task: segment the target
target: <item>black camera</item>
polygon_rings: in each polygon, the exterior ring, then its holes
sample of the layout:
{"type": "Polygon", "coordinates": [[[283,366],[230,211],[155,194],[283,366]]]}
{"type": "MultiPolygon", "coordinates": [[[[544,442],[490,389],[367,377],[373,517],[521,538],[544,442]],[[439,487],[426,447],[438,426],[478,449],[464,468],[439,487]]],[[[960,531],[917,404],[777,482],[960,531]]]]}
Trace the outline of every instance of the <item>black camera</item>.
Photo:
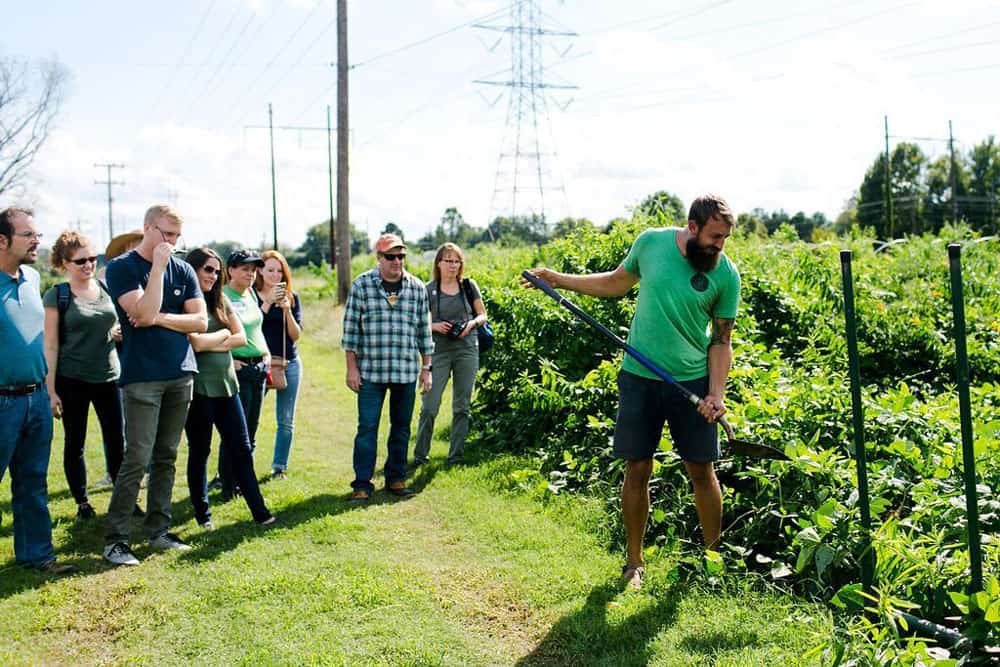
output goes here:
{"type": "Polygon", "coordinates": [[[466,321],[458,320],[450,321],[451,328],[447,335],[449,339],[455,340],[459,339],[460,336],[466,325],[466,321]]]}

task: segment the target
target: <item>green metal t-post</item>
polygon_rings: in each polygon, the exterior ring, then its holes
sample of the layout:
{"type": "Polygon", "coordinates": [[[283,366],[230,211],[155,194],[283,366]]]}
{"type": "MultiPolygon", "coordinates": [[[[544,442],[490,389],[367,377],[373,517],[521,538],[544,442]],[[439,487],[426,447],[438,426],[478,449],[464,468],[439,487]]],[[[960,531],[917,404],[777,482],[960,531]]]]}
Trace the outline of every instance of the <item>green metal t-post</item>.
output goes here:
{"type": "Polygon", "coordinates": [[[976,484],[975,460],[969,388],[969,371],[967,353],[965,317],[961,264],[961,244],[953,243],[948,246],[954,321],[954,333],[956,356],[957,384],[959,398],[964,477],[967,512],[968,544],[970,568],[970,592],[982,591],[982,562],[978,508],[978,496],[976,484]]]}
{"type": "Polygon", "coordinates": [[[852,404],[853,429],[859,498],[859,506],[864,534],[864,541],[861,561],[862,573],[862,582],[864,591],[870,593],[872,589],[874,569],[874,553],[871,547],[871,538],[872,532],[865,443],[864,418],[862,399],[852,271],[852,251],[843,249],[840,254],[844,290],[845,324],[848,354],[852,404]]]}

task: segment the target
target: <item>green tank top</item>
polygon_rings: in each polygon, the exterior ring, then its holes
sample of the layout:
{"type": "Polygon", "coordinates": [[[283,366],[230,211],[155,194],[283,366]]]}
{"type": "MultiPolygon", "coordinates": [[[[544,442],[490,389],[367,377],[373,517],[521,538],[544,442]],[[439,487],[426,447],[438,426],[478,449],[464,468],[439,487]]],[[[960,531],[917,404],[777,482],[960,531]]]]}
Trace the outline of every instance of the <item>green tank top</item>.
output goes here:
{"type": "MultiPolygon", "coordinates": [[[[231,352],[202,351],[196,354],[198,371],[194,379],[194,392],[200,395],[208,397],[229,397],[238,393],[238,381],[235,371],[231,352]]],[[[217,319],[214,312],[209,312],[206,334],[215,332],[227,327],[217,319]]],[[[227,317],[232,317],[233,313],[228,300],[223,296],[227,317]]]]}

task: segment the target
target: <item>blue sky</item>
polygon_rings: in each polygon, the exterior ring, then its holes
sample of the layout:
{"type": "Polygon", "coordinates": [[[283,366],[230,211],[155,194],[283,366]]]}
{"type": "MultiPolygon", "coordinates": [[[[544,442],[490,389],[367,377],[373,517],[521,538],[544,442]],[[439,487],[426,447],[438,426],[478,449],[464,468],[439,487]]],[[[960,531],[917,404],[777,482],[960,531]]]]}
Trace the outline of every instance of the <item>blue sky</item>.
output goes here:
{"type": "MultiPolygon", "coordinates": [[[[541,0],[544,26],[580,35],[549,40],[542,53],[549,82],[580,86],[574,91],[552,91],[540,120],[544,152],[557,152],[545,182],[566,188],[546,195],[550,220],[569,214],[605,222],[659,188],[675,192],[686,202],[704,191],[720,192],[740,211],[758,207],[837,214],[882,146],[882,115],[888,114],[893,136],[945,137],[951,119],[962,150],[1000,131],[1000,3],[987,0],[796,0],[621,0],[614,2],[541,0]]],[[[116,231],[137,227],[147,205],[171,198],[185,215],[188,244],[231,238],[253,246],[270,244],[271,198],[267,132],[246,127],[266,124],[268,101],[274,105],[275,125],[325,126],[325,104],[335,104],[334,0],[176,0],[165,2],[40,0],[6,7],[0,55],[36,58],[56,56],[74,76],[57,129],[36,166],[28,193],[46,233],[54,234],[78,218],[100,243],[107,239],[106,205],[94,162],[123,162],[115,204],[116,231]]],[[[478,19],[503,26],[510,2],[478,0],[356,0],[349,3],[352,117],[352,221],[374,233],[392,219],[413,239],[433,227],[446,207],[455,206],[475,225],[505,211],[507,197],[491,201],[508,109],[503,100],[491,105],[500,90],[475,85],[476,78],[503,78],[510,61],[509,45],[492,46],[497,34],[462,26],[478,19]],[[395,50],[455,28],[418,46],[395,50]]],[[[276,135],[279,241],[294,246],[328,213],[326,135],[321,132],[279,131],[276,135]]],[[[922,142],[927,153],[946,151],[941,142],[922,142]]]]}

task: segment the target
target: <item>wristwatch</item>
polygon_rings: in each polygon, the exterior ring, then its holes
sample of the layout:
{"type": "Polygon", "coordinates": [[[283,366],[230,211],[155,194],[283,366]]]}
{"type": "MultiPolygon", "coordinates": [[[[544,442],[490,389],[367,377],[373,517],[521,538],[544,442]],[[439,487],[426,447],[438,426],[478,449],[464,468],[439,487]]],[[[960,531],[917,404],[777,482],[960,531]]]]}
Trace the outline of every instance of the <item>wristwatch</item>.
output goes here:
{"type": "Polygon", "coordinates": [[[429,365],[422,366],[421,369],[423,371],[432,371],[432,364],[427,364],[429,365]]]}

